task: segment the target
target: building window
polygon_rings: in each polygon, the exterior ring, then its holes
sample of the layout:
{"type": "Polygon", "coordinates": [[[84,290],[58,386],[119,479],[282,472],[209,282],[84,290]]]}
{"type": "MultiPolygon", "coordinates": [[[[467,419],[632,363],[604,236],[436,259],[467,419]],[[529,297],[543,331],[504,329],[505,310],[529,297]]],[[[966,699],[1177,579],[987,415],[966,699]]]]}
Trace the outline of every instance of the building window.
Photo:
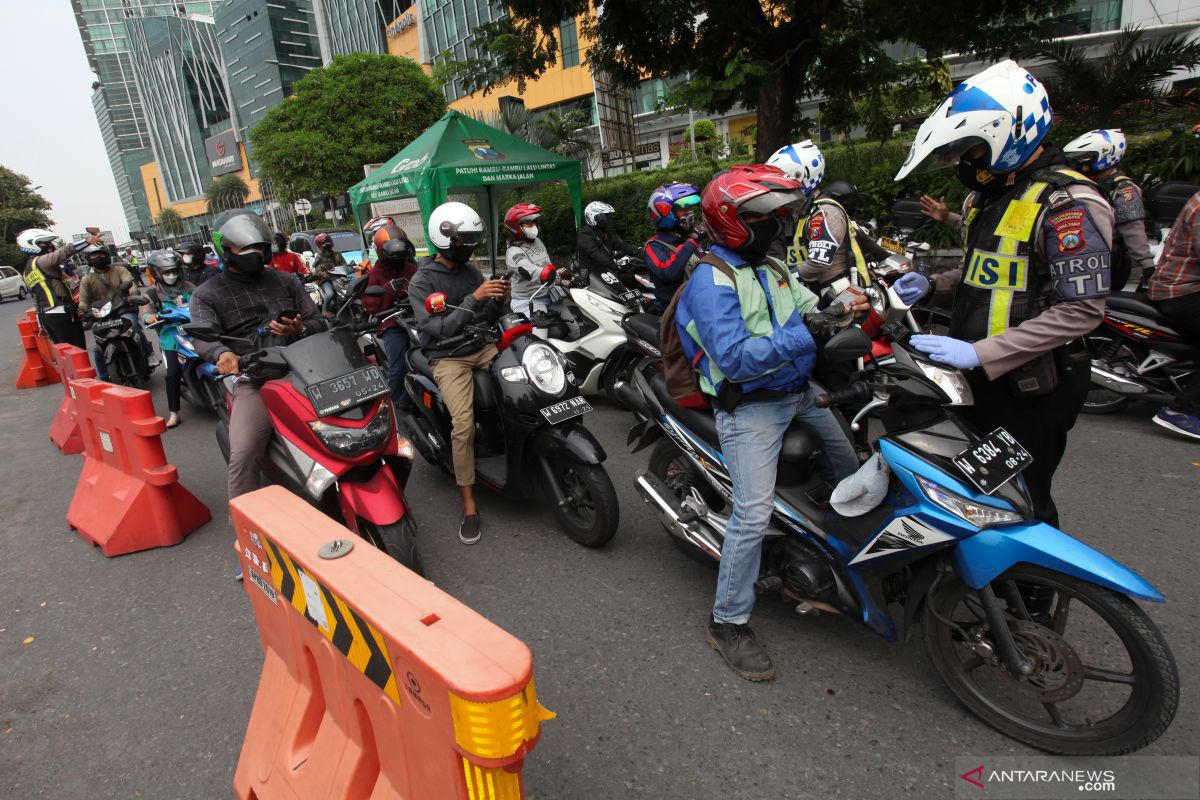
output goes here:
{"type": "Polygon", "coordinates": [[[1059,37],[1101,32],[1120,28],[1122,5],[1121,0],[1092,0],[1088,2],[1076,2],[1057,18],[1057,27],[1055,35],[1059,37]]]}
{"type": "Polygon", "coordinates": [[[579,48],[576,17],[569,17],[560,24],[560,42],[562,50],[562,68],[567,68],[580,65],[579,48]]]}

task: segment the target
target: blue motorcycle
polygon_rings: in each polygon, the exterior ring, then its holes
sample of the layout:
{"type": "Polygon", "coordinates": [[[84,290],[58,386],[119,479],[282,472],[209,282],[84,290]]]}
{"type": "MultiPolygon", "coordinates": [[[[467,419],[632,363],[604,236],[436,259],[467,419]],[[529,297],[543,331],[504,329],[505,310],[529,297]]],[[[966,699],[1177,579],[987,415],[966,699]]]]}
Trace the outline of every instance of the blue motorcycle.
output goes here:
{"type": "Polygon", "coordinates": [[[176,355],[182,368],[181,396],[195,408],[219,412],[224,402],[224,397],[221,385],[222,376],[218,373],[216,366],[202,359],[195,350],[191,337],[182,327],[192,321],[190,310],[186,305],[172,308],[165,308],[155,314],[159,321],[150,327],[155,328],[166,324],[175,325],[175,337],[178,344],[176,355]]]}
{"type": "MultiPolygon", "coordinates": [[[[880,503],[858,516],[841,516],[831,508],[830,490],[813,463],[822,442],[799,421],[786,432],[779,462],[772,524],[763,545],[758,591],[779,593],[802,614],[836,613],[858,620],[888,641],[906,641],[918,625],[933,667],[961,702],[990,725],[1010,737],[1049,752],[1072,755],[1112,755],[1132,752],[1156,740],[1172,722],[1179,700],[1179,676],[1171,651],[1157,627],[1133,600],[1163,602],[1161,592],[1126,567],[1059,530],[1034,519],[1030,495],[1019,473],[1032,459],[1003,428],[982,437],[959,421],[950,409],[974,402],[963,374],[895,343],[891,359],[869,363],[846,389],[822,397],[823,403],[856,409],[852,429],[876,418],[883,432],[871,445],[889,471],[878,481],[880,503]]],[[[641,347],[647,358],[617,393],[642,419],[629,434],[636,451],[657,441],[647,470],[636,477],[636,488],[684,552],[714,563],[719,559],[733,496],[712,413],[678,406],[668,393],[658,357],[657,321],[630,314],[624,323],[631,345],[641,347]]],[[[853,328],[838,334],[826,345],[824,357],[847,364],[871,352],[867,335],[853,328]]]]}

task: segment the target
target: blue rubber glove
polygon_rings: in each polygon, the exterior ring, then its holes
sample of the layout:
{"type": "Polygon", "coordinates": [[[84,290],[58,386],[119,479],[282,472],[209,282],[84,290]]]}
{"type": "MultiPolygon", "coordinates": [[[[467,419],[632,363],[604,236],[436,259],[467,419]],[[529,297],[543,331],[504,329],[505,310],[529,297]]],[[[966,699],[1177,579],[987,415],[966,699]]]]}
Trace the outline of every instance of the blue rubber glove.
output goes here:
{"type": "Polygon", "coordinates": [[[969,369],[980,365],[979,356],[971,343],[950,337],[937,335],[912,335],[907,341],[918,350],[928,354],[932,359],[960,369],[969,369]]]}
{"type": "Polygon", "coordinates": [[[929,289],[930,283],[926,277],[918,273],[911,272],[903,275],[894,283],[893,287],[900,298],[906,305],[911,306],[925,296],[929,289]]]}

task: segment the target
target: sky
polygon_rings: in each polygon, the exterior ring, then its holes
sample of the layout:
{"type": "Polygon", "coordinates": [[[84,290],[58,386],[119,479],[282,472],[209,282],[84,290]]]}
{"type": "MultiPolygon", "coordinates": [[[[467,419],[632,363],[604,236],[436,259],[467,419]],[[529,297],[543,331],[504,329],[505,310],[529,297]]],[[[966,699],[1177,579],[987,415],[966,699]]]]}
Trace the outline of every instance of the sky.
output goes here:
{"type": "Polygon", "coordinates": [[[91,84],[96,78],[89,68],[69,0],[0,0],[0,31],[6,32],[0,52],[0,75],[4,75],[0,103],[5,110],[4,124],[0,126],[0,164],[28,177],[39,193],[53,204],[54,231],[66,239],[90,226],[113,231],[118,244],[128,240],[128,229],[91,102],[91,84]]]}

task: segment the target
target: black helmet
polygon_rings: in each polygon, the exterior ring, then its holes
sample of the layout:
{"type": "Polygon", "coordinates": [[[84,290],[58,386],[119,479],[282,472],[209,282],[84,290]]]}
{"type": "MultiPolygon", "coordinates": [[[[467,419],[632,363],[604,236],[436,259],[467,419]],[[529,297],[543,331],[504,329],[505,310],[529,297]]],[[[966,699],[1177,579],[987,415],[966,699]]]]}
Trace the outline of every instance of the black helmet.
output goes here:
{"type": "Polygon", "coordinates": [[[856,186],[848,180],[839,179],[825,183],[820,194],[820,198],[829,198],[839,203],[851,217],[856,212],[860,203],[860,195],[856,186]]]}
{"type": "Polygon", "coordinates": [[[263,220],[256,214],[246,209],[239,209],[225,212],[217,218],[212,233],[213,246],[222,262],[229,263],[231,253],[226,249],[231,245],[240,248],[256,245],[265,245],[269,257],[272,241],[272,235],[263,220]]]}
{"type": "Polygon", "coordinates": [[[174,251],[185,267],[193,269],[198,269],[204,265],[206,253],[203,244],[196,242],[186,242],[176,247],[174,251]]]}
{"type": "Polygon", "coordinates": [[[273,237],[273,241],[278,250],[282,252],[287,249],[288,239],[282,232],[276,232],[273,237]]]}
{"type": "Polygon", "coordinates": [[[415,259],[415,247],[407,238],[391,238],[384,242],[378,253],[380,260],[385,260],[391,263],[402,264],[415,259]]]}

